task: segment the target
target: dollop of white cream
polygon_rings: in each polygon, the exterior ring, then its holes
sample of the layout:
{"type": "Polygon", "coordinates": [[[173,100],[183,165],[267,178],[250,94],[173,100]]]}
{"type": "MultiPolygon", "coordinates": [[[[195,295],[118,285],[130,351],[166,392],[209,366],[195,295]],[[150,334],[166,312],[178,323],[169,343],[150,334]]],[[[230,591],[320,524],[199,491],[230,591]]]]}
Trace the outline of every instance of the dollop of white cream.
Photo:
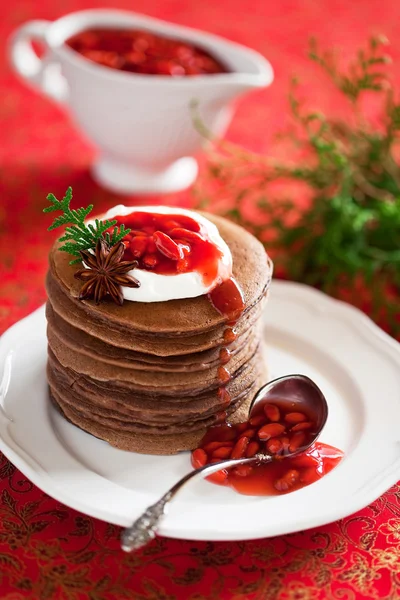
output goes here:
{"type": "Polygon", "coordinates": [[[102,218],[112,219],[116,217],[125,216],[135,212],[144,212],[182,215],[190,217],[199,223],[201,229],[200,233],[206,234],[207,238],[220,250],[221,254],[219,259],[216,277],[209,285],[205,285],[201,273],[194,271],[170,275],[164,275],[141,269],[134,269],[128,273],[136,278],[141,284],[139,288],[122,287],[123,295],[125,300],[150,303],[155,302],[161,302],[176,299],[183,299],[196,297],[206,294],[223,281],[230,278],[232,274],[232,256],[229,248],[220,235],[217,227],[207,219],[201,215],[192,211],[177,207],[155,206],[145,206],[129,207],[122,205],[118,205],[108,210],[102,218]]]}

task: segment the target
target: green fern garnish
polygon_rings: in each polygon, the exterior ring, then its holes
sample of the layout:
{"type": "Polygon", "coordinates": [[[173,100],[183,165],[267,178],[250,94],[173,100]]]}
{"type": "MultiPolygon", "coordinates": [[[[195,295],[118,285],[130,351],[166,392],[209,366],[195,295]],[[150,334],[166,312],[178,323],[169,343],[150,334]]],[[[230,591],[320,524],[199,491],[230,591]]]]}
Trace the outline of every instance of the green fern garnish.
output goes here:
{"type": "Polygon", "coordinates": [[[87,250],[95,247],[98,239],[103,238],[111,246],[115,245],[123,239],[131,230],[125,228],[123,224],[116,226],[117,220],[103,220],[95,219],[94,223],[86,224],[85,221],[93,208],[93,203],[85,208],[81,208],[74,210],[70,208],[70,203],[72,199],[72,188],[69,186],[64,197],[60,202],[51,192],[47,197],[51,205],[45,208],[43,212],[48,213],[58,211],[64,213],[55,218],[48,230],[50,231],[62,226],[66,226],[64,235],[58,241],[65,242],[59,249],[78,258],[71,261],[70,264],[80,263],[80,253],[81,250],[87,250]],[[111,233],[106,230],[113,228],[111,233]]]}

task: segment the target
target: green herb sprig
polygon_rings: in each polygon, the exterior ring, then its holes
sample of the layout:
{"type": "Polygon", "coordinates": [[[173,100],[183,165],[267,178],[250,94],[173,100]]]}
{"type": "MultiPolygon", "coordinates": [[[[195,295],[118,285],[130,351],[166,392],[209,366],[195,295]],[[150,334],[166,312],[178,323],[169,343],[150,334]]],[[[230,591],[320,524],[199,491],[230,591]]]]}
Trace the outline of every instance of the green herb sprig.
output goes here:
{"type": "MultiPolygon", "coordinates": [[[[321,51],[315,40],[311,41],[309,56],[329,77],[338,91],[348,99],[351,112],[346,119],[338,120],[308,108],[300,101],[297,82],[293,81],[289,97],[293,126],[283,137],[294,143],[294,150],[301,158],[284,161],[250,152],[232,143],[214,139],[208,154],[208,164],[195,189],[198,206],[222,213],[246,227],[262,240],[274,259],[278,272],[287,277],[316,286],[333,295],[351,301],[365,310],[394,335],[400,336],[400,172],[398,147],[400,126],[400,108],[388,69],[390,58],[385,52],[386,40],[381,37],[371,38],[365,49],[360,50],[347,68],[341,67],[334,51],[321,51]],[[279,182],[300,184],[308,190],[308,201],[300,205],[289,197],[277,197],[270,184],[279,182]],[[381,124],[371,123],[363,112],[362,99],[365,92],[375,94],[381,105],[381,124]]],[[[212,136],[202,128],[208,140],[212,136]]]]}
{"type": "Polygon", "coordinates": [[[81,263],[80,251],[95,248],[97,242],[101,237],[107,242],[109,246],[113,246],[122,240],[131,230],[125,228],[123,224],[116,226],[117,220],[104,220],[95,219],[93,223],[84,223],[93,208],[93,203],[85,208],[71,209],[70,205],[72,198],[72,188],[69,186],[64,197],[61,201],[56,198],[54,194],[50,193],[47,198],[51,204],[42,211],[48,213],[59,211],[63,212],[60,216],[56,217],[51,225],[48,229],[50,231],[60,227],[65,226],[65,233],[58,241],[65,242],[59,249],[78,258],[71,261],[70,264],[81,263]],[[107,231],[113,226],[111,234],[107,231]]]}

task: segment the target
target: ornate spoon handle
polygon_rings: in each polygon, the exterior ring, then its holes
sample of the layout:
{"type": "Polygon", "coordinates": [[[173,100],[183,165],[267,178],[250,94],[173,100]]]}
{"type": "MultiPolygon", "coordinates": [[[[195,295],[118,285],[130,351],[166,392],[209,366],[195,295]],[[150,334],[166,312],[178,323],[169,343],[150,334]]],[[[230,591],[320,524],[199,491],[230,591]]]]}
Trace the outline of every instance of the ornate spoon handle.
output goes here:
{"type": "Polygon", "coordinates": [[[129,552],[136,550],[145,545],[155,537],[157,532],[158,526],[161,519],[167,512],[169,502],[173,499],[177,492],[189,481],[198,476],[205,477],[223,469],[229,468],[243,464],[249,464],[253,462],[268,462],[272,460],[272,456],[259,454],[251,458],[245,458],[225,460],[218,463],[203,466],[187,474],[181,479],[165,494],[154,504],[148,507],[144,513],[129,527],[122,532],[121,539],[121,546],[124,551],[129,552]]]}

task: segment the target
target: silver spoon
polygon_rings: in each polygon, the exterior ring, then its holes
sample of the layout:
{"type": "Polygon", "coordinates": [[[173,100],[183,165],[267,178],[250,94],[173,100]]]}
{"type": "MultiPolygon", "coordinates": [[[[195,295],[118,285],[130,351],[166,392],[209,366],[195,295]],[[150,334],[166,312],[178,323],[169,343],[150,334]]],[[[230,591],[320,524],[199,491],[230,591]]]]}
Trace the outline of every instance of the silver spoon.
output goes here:
{"type": "MultiPolygon", "coordinates": [[[[258,412],[256,408],[261,401],[274,402],[280,400],[285,400],[298,405],[299,410],[307,409],[314,415],[315,423],[315,435],[295,451],[286,455],[285,458],[294,456],[308,449],[318,438],[326,422],[328,414],[328,407],[324,394],[312,380],[304,375],[294,374],[278,378],[261,387],[255,395],[249,410],[249,418],[258,412]]],[[[206,465],[190,472],[181,479],[154,504],[147,508],[145,512],[129,527],[122,532],[121,539],[121,546],[124,551],[129,552],[136,550],[145,545],[155,537],[161,518],[166,514],[169,503],[186,483],[196,477],[206,477],[222,469],[228,469],[239,465],[273,461],[274,457],[268,454],[258,454],[250,458],[229,459],[216,463],[206,465]]]]}

